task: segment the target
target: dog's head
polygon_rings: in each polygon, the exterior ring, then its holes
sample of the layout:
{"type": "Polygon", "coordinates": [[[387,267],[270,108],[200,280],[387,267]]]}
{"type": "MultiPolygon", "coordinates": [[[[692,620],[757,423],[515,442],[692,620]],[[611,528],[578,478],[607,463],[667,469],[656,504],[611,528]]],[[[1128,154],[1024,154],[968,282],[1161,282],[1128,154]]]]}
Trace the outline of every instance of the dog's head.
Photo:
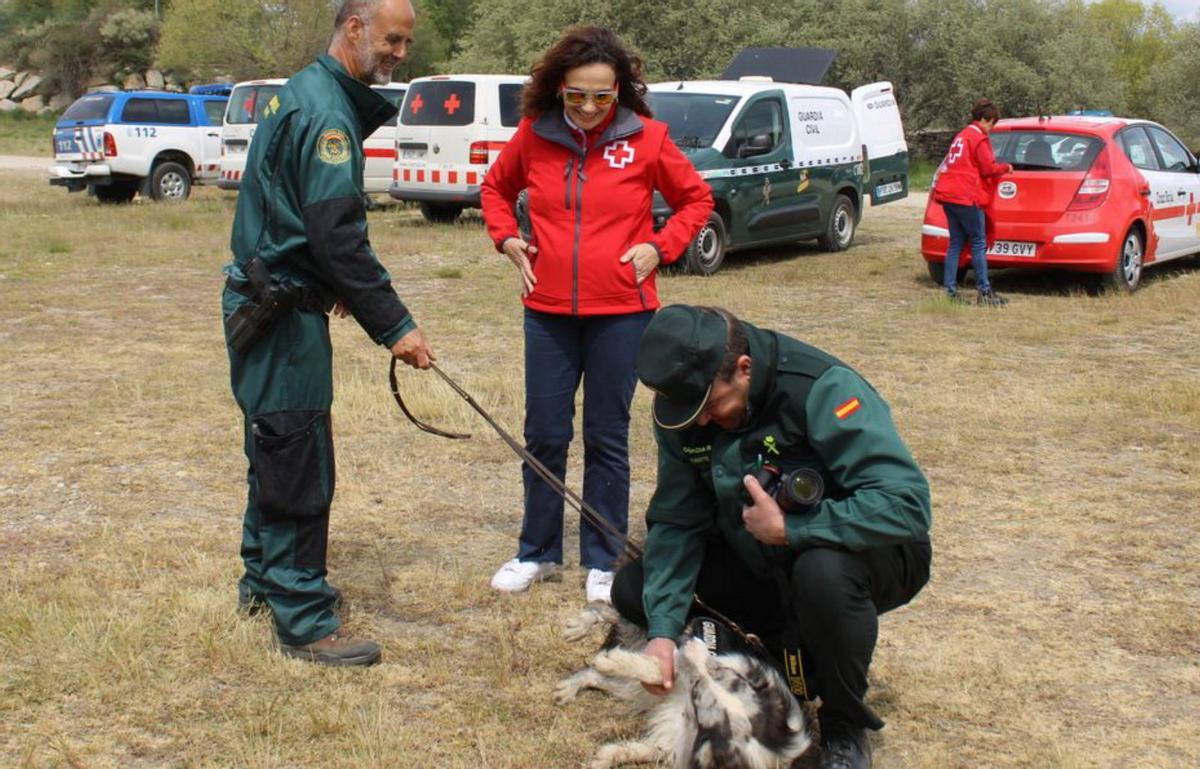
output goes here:
{"type": "Polygon", "coordinates": [[[689,757],[688,769],[770,769],[787,766],[807,749],[811,741],[804,714],[785,681],[773,666],[749,654],[739,653],[711,654],[703,641],[691,637],[678,650],[676,689],[690,700],[689,716],[694,719],[694,740],[691,746],[680,746],[675,755],[689,757]]]}

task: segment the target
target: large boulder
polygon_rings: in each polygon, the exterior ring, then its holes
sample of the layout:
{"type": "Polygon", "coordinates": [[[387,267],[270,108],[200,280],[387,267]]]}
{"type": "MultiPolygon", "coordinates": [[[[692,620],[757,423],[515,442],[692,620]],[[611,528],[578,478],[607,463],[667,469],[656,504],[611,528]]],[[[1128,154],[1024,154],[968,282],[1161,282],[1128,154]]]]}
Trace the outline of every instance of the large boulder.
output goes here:
{"type": "Polygon", "coordinates": [[[8,67],[0,65],[0,80],[7,80],[12,78],[12,76],[16,74],[16,71],[8,67]]]}
{"type": "Polygon", "coordinates": [[[26,71],[19,71],[9,78],[19,86],[21,85],[24,80],[28,77],[30,73],[26,71]]]}
{"type": "Polygon", "coordinates": [[[18,109],[18,105],[10,99],[0,99],[0,113],[10,113],[15,111],[18,109]]]}
{"type": "Polygon", "coordinates": [[[117,92],[121,90],[119,87],[111,84],[102,84],[104,85],[91,86],[87,88],[87,93],[110,92],[117,92]]]}
{"type": "Polygon", "coordinates": [[[41,95],[36,95],[25,98],[19,102],[21,110],[31,113],[35,113],[47,106],[45,100],[41,95]]]}
{"type": "Polygon", "coordinates": [[[17,86],[12,80],[0,80],[0,99],[6,99],[16,90],[17,86]]]}
{"type": "Polygon", "coordinates": [[[146,86],[146,80],[138,73],[132,73],[123,80],[122,87],[126,90],[135,90],[144,89],[146,86]]]}
{"type": "Polygon", "coordinates": [[[49,99],[48,106],[51,110],[58,111],[63,110],[72,104],[74,100],[70,93],[65,92],[54,95],[49,99]]]}
{"type": "Polygon", "coordinates": [[[43,78],[35,74],[29,74],[26,78],[21,81],[16,89],[10,96],[14,101],[21,101],[30,96],[35,94],[38,88],[43,83],[43,78]]]}
{"type": "Polygon", "coordinates": [[[151,89],[162,90],[166,84],[162,73],[156,69],[148,69],[145,73],[145,78],[146,86],[151,89]]]}

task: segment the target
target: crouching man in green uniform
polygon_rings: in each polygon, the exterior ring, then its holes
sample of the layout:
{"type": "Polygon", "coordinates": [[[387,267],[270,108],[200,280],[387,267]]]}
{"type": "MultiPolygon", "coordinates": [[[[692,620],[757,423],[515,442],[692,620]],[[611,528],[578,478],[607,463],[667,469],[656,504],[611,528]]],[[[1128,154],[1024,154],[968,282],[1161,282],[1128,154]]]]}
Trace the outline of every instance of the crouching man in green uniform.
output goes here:
{"type": "Polygon", "coordinates": [[[258,106],[259,124],[249,151],[232,230],[233,262],[225,268],[227,279],[222,301],[234,396],[245,416],[245,451],[250,463],[241,552],[246,569],[239,585],[239,606],[250,611],[269,607],[283,654],[330,665],[371,665],[381,658],[379,645],[345,634],[335,610],[341,594],[326,581],[326,547],[335,476],[331,425],[332,365],[327,313],[351,314],[372,339],[408,365],[427,369],[434,356],[417,324],[397,295],[369,243],[362,182],[363,139],[396,114],[396,109],[368,85],[390,82],[393,69],[407,54],[415,16],[409,0],[347,0],[338,12],[329,53],[292,77],[269,103],[258,106]]]}
{"type": "Polygon", "coordinates": [[[836,358],[799,341],[742,322],[724,310],[675,305],[659,311],[643,335],[637,361],[638,376],[653,392],[659,469],[656,489],[648,510],[645,555],[617,572],[612,603],[624,617],[646,628],[651,639],[646,653],[658,659],[668,686],[673,681],[675,644],[692,610],[693,595],[760,638],[785,669],[794,692],[821,701],[822,768],[859,769],[871,766],[866,729],[880,729],[884,723],[864,704],[869,666],[878,633],[878,615],[909,602],[929,579],[931,501],[927,482],[894,427],[887,404],[862,377],[836,358]]]}

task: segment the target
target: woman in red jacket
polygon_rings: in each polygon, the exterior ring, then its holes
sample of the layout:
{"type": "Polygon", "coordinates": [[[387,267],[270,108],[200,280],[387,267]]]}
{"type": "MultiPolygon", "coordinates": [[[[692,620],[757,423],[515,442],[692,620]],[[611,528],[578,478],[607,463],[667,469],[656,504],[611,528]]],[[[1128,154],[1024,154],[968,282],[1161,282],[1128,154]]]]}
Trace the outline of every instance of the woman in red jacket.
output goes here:
{"type": "Polygon", "coordinates": [[[1009,163],[996,163],[988,136],[999,118],[998,110],[990,100],[981,97],[971,110],[972,122],[956,135],[944,160],[938,170],[933,193],[934,200],[942,204],[948,221],[949,243],[944,266],[943,286],[953,301],[966,302],[957,293],[956,276],[959,259],[964,243],[969,240],[977,288],[977,304],[1004,306],[1008,301],[993,291],[988,278],[986,258],[987,242],[984,210],[991,200],[991,189],[996,178],[1013,170],[1009,163]]]}
{"type": "MultiPolygon", "coordinates": [[[[708,218],[713,206],[710,189],[667,135],[667,125],[650,119],[640,61],[607,28],[587,27],[571,30],[536,63],[523,93],[523,120],[484,180],[481,193],[483,213],[491,239],[518,271],[524,307],[526,406],[524,434],[528,451],[563,479],[573,428],[575,393],[583,380],[584,499],[621,533],[627,530],[629,486],[628,433],[629,411],[635,385],[635,361],[641,334],[659,304],[654,280],[657,266],[677,260],[708,218]],[[653,232],[651,205],[656,188],[675,212],[660,231],[653,232]],[[513,208],[521,191],[527,189],[530,232],[522,234],[513,208]]],[[[493,588],[514,593],[556,573],[562,564],[563,500],[527,466],[523,468],[525,511],[516,558],[504,564],[492,579],[493,588]]],[[[587,600],[609,600],[612,570],[622,544],[585,522],[580,533],[581,565],[588,569],[587,600]]]]}

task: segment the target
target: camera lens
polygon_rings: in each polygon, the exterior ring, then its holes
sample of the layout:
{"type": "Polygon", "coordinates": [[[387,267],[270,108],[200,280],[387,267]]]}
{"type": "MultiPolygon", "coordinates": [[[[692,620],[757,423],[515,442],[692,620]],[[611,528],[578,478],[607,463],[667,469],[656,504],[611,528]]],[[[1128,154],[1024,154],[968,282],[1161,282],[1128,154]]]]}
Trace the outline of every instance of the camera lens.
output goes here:
{"type": "Polygon", "coordinates": [[[810,468],[799,468],[789,473],[785,479],[786,492],[790,502],[795,505],[810,506],[815,504],[821,500],[824,490],[823,480],[818,472],[810,468]]]}

